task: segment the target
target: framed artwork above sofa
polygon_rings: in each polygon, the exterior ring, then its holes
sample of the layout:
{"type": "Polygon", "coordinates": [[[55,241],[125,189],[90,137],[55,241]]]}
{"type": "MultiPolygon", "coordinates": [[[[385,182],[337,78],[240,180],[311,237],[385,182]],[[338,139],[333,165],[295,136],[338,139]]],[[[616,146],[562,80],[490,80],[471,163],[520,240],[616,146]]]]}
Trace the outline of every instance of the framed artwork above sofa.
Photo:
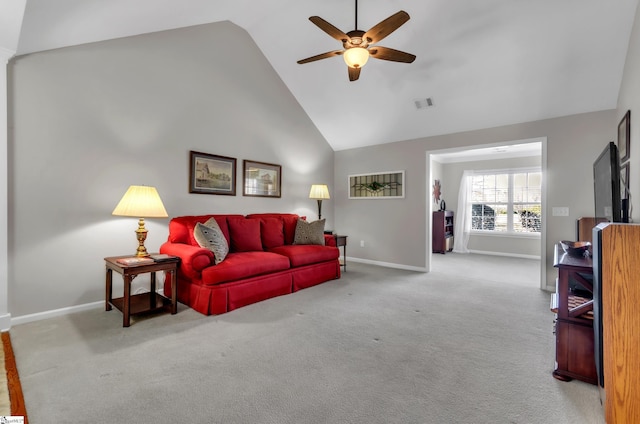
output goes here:
{"type": "Polygon", "coordinates": [[[269,197],[281,198],[281,167],[280,165],[248,160],[243,160],[243,196],[269,197]]]}
{"type": "Polygon", "coordinates": [[[189,193],[230,195],[236,196],[236,158],[221,156],[194,151],[190,151],[190,165],[189,188],[189,193]]]}

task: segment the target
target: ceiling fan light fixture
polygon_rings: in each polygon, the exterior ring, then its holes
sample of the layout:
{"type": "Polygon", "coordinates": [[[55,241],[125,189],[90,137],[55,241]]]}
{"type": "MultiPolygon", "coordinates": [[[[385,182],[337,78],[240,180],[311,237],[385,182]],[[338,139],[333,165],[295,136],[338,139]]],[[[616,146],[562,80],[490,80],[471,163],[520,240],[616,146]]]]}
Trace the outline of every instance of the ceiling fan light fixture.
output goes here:
{"type": "Polygon", "coordinates": [[[348,67],[348,73],[349,81],[355,81],[359,79],[361,69],[367,62],[370,56],[376,59],[396,62],[411,63],[415,60],[417,56],[402,51],[380,46],[376,44],[392,33],[410,19],[409,14],[402,10],[390,16],[372,27],[367,31],[358,30],[357,14],[359,1],[355,0],[355,29],[346,33],[318,16],[312,16],[308,19],[319,28],[333,38],[341,42],[344,50],[335,50],[319,54],[297,61],[299,65],[341,55],[348,67]]]}
{"type": "Polygon", "coordinates": [[[344,52],[343,57],[345,62],[349,67],[356,68],[362,68],[366,64],[368,60],[370,55],[368,50],[362,47],[351,47],[344,52]]]}

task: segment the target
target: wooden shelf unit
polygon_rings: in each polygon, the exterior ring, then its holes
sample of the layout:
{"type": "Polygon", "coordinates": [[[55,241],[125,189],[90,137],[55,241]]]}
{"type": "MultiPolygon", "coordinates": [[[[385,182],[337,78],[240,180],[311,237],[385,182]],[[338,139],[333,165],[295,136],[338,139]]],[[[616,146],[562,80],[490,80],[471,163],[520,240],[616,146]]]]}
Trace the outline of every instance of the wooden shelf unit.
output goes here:
{"type": "Polygon", "coordinates": [[[454,211],[434,211],[432,215],[432,253],[445,253],[453,250],[454,238],[454,211]]]}
{"type": "Polygon", "coordinates": [[[574,257],[566,254],[559,243],[555,246],[554,259],[554,267],[558,268],[558,278],[556,282],[556,292],[552,295],[551,306],[552,312],[556,313],[555,327],[556,343],[556,361],[553,376],[557,379],[564,381],[570,381],[574,378],[591,384],[596,384],[597,378],[594,355],[593,304],[592,298],[578,295],[571,290],[572,283],[577,284],[586,292],[593,293],[593,286],[589,279],[593,274],[592,258],[588,257],[574,257]]]}

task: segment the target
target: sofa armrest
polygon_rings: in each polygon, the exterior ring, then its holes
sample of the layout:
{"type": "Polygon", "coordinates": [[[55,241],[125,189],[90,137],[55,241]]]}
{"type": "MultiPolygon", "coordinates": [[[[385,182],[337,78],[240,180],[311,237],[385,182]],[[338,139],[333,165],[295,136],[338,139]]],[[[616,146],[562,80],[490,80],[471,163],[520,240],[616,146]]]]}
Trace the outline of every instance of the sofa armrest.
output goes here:
{"type": "Polygon", "coordinates": [[[336,247],[336,243],[335,239],[333,235],[325,234],[324,237],[326,246],[336,247]]]}
{"type": "Polygon", "coordinates": [[[177,243],[165,242],[160,248],[160,253],[163,253],[179,257],[181,258],[180,266],[180,270],[187,276],[191,278],[200,278],[202,270],[214,264],[214,253],[208,249],[197,246],[194,246],[182,243],[177,243]]]}

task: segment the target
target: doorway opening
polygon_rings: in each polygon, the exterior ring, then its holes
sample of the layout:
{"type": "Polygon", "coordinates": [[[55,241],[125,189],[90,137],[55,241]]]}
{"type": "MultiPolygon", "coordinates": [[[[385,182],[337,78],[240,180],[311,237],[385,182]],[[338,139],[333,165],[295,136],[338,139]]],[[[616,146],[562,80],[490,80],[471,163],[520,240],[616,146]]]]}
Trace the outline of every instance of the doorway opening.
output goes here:
{"type": "MultiPolygon", "coordinates": [[[[439,210],[443,205],[455,215],[458,208],[458,198],[460,185],[464,170],[474,169],[479,170],[534,167],[539,167],[542,173],[540,198],[539,234],[505,234],[501,235],[490,231],[476,231],[463,233],[468,238],[472,232],[476,249],[469,249],[474,253],[490,255],[540,260],[540,288],[547,291],[546,272],[546,215],[546,137],[428,151],[426,155],[427,200],[428,204],[426,220],[427,235],[426,264],[427,273],[432,269],[433,248],[432,244],[433,220],[433,212],[439,210]],[[440,193],[438,201],[435,200],[433,188],[438,180],[440,193]]],[[[464,235],[453,233],[453,237],[461,237],[464,235]]]]}

